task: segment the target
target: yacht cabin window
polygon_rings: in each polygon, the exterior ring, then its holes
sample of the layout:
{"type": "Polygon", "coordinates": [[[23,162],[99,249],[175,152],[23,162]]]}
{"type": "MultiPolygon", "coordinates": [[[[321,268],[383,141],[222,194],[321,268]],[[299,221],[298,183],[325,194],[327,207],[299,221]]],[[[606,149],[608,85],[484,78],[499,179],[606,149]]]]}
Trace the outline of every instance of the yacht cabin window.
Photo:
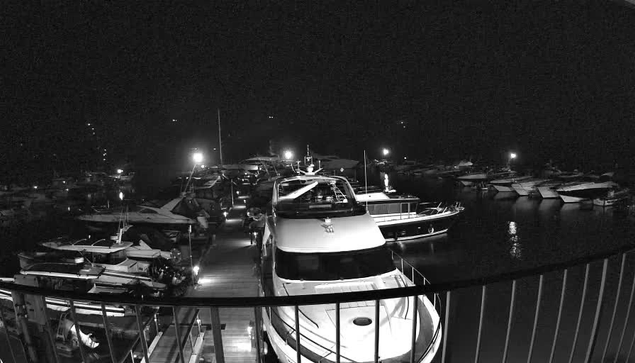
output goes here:
{"type": "Polygon", "coordinates": [[[276,249],[275,262],[275,269],[278,276],[285,279],[294,280],[327,281],[368,277],[384,274],[396,270],[390,252],[383,246],[372,249],[326,253],[294,253],[276,249]]]}

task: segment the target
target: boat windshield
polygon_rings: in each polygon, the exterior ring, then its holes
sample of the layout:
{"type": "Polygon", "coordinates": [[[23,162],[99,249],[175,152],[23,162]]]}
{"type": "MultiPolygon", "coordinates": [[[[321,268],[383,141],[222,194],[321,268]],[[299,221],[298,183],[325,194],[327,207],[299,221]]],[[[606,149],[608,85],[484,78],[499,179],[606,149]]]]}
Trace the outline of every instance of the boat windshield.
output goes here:
{"type": "Polygon", "coordinates": [[[334,179],[296,179],[279,183],[277,187],[278,199],[276,206],[276,211],[282,215],[291,218],[314,217],[317,215],[326,214],[330,216],[344,214],[348,215],[351,214],[355,215],[365,213],[365,209],[359,207],[350,188],[344,180],[334,179]]]}
{"type": "Polygon", "coordinates": [[[294,253],[276,250],[276,274],[282,278],[293,280],[326,281],[361,278],[375,276],[394,271],[395,267],[389,251],[385,247],[385,246],[370,249],[329,253],[294,253]]]}

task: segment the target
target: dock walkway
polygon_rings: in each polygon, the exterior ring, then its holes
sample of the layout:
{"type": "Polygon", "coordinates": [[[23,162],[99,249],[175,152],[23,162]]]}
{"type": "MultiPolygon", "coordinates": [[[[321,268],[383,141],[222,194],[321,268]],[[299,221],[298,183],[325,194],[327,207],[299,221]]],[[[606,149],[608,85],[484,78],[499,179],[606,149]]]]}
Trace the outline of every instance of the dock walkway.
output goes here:
{"type": "MultiPolygon", "coordinates": [[[[199,283],[187,293],[187,297],[252,297],[258,295],[258,278],[255,272],[255,263],[258,257],[256,246],[251,244],[249,237],[242,230],[239,212],[229,214],[227,221],[214,237],[210,239],[210,244],[199,260],[199,283]]],[[[222,331],[222,344],[226,362],[251,363],[256,362],[256,351],[250,335],[250,327],[255,321],[254,308],[219,308],[219,315],[222,331]]],[[[210,309],[200,309],[199,316],[203,332],[197,342],[197,328],[191,334],[192,341],[187,342],[187,324],[195,310],[182,308],[178,313],[181,340],[184,341],[185,362],[216,362],[214,340],[210,329],[212,318],[210,309]]],[[[159,340],[150,358],[150,362],[179,362],[179,352],[176,344],[174,324],[164,332],[164,338],[159,340]]]]}

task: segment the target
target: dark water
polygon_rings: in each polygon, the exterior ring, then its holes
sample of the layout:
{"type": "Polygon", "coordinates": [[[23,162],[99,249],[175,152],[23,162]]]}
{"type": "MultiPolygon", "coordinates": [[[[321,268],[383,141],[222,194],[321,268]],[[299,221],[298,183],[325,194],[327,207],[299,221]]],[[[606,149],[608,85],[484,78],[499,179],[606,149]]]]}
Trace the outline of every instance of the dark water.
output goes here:
{"type": "Polygon", "coordinates": [[[614,211],[612,208],[588,207],[577,204],[565,204],[559,199],[534,199],[526,197],[519,197],[514,193],[486,192],[457,187],[450,181],[421,179],[417,180],[393,180],[393,184],[399,192],[415,194],[425,201],[460,201],[466,209],[448,234],[410,242],[391,244],[392,248],[423,272],[433,281],[440,282],[478,277],[529,268],[551,263],[562,262],[588,255],[611,250],[626,244],[635,244],[635,217],[614,211]]]}
{"type": "MultiPolygon", "coordinates": [[[[455,187],[451,182],[426,180],[406,181],[394,180],[393,184],[397,190],[418,195],[424,200],[459,200],[465,207],[464,213],[447,235],[405,243],[392,244],[392,248],[434,282],[440,282],[480,277],[565,261],[635,243],[635,218],[611,209],[589,208],[575,204],[563,204],[559,199],[547,200],[518,197],[511,193],[484,192],[455,187]]],[[[536,310],[540,306],[532,355],[532,362],[549,362],[554,336],[558,339],[553,362],[582,362],[589,345],[602,274],[602,261],[590,264],[587,291],[583,302],[585,267],[580,266],[569,269],[561,325],[556,332],[556,327],[563,275],[561,271],[544,275],[542,295],[538,304],[539,276],[518,279],[509,342],[508,362],[527,361],[536,310]],[[579,329],[575,329],[581,305],[583,307],[579,329]],[[574,344],[576,330],[578,335],[574,344]]],[[[626,317],[630,290],[635,282],[635,254],[627,256],[622,287],[617,300],[617,290],[621,260],[619,256],[609,260],[604,299],[599,322],[597,343],[591,361],[600,362],[609,336],[604,362],[625,362],[635,334],[635,320],[632,314],[627,322],[626,317]],[[609,331],[613,308],[617,306],[615,322],[609,331]],[[622,345],[618,348],[622,329],[625,333],[622,345]]],[[[449,357],[451,362],[475,361],[482,293],[481,286],[453,291],[450,307],[450,322],[448,326],[449,357]]],[[[511,299],[511,281],[488,286],[486,290],[481,341],[478,351],[482,362],[498,361],[502,359],[511,299]]],[[[635,356],[627,361],[635,361],[635,356]]]]}

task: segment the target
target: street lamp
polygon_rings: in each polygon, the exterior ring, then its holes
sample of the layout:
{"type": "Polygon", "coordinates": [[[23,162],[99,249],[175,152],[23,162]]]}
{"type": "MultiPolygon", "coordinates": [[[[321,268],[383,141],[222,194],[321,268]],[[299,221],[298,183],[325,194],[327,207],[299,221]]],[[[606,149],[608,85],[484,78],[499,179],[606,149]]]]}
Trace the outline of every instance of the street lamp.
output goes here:
{"type": "Polygon", "coordinates": [[[516,157],[517,159],[517,154],[513,152],[510,152],[508,161],[507,166],[509,170],[511,167],[511,163],[516,157]]]}
{"type": "Polygon", "coordinates": [[[184,191],[187,191],[193,176],[193,174],[197,165],[198,164],[202,163],[204,159],[203,153],[199,152],[194,152],[192,155],[192,159],[194,163],[193,167],[190,174],[184,191]]]}
{"type": "Polygon", "coordinates": [[[285,160],[289,160],[289,161],[293,159],[293,155],[294,156],[292,151],[288,150],[286,150],[283,155],[285,160]]]}
{"type": "Polygon", "coordinates": [[[385,157],[389,155],[390,154],[390,150],[386,148],[383,148],[382,151],[382,155],[385,157]]]}

